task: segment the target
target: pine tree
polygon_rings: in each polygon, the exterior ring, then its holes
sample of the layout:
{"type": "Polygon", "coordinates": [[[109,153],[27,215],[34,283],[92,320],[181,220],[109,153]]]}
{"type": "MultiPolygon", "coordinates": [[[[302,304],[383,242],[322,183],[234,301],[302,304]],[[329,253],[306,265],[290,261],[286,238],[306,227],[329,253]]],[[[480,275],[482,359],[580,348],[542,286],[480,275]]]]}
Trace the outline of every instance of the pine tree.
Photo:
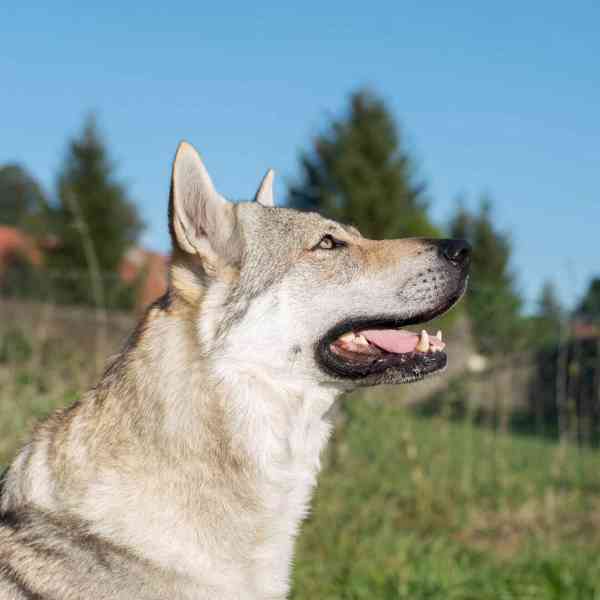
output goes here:
{"type": "MultiPolygon", "coordinates": [[[[0,224],[12,226],[25,232],[38,242],[43,241],[48,234],[49,206],[41,186],[25,168],[17,164],[8,164],[0,167],[0,224]]],[[[47,288],[47,280],[42,269],[31,263],[31,257],[18,249],[5,256],[0,281],[0,295],[18,297],[33,297],[37,299],[44,299],[47,288]]]]}
{"type": "Polygon", "coordinates": [[[431,236],[439,234],[428,219],[424,185],[416,179],[414,161],[402,145],[400,133],[383,101],[368,91],[362,90],[351,95],[347,114],[339,119],[334,119],[324,133],[318,135],[311,150],[300,155],[301,173],[300,181],[290,188],[288,205],[305,210],[317,210],[327,216],[343,222],[357,224],[365,236],[377,239],[413,236],[431,236]]]}
{"type": "Polygon", "coordinates": [[[87,118],[81,135],[70,142],[67,155],[58,178],[58,205],[54,213],[55,231],[59,243],[57,249],[50,255],[50,266],[62,276],[57,280],[59,299],[70,302],[99,303],[109,306],[130,304],[133,298],[129,290],[124,290],[117,274],[120,261],[128,248],[136,242],[142,227],[136,208],[129,199],[125,187],[117,180],[103,140],[98,131],[94,117],[87,118]]]}
{"type": "Polygon", "coordinates": [[[551,281],[546,281],[542,287],[537,304],[537,311],[533,318],[533,336],[530,344],[540,347],[548,347],[559,342],[561,331],[561,323],[563,319],[563,310],[555,288],[551,281]]]}
{"type": "Polygon", "coordinates": [[[25,168],[17,164],[8,164],[0,167],[0,223],[17,227],[33,233],[42,233],[44,221],[47,215],[48,203],[45,195],[40,185],[25,168]]]}
{"type": "Polygon", "coordinates": [[[596,277],[591,280],[588,289],[585,294],[577,309],[577,314],[586,321],[600,323],[600,278],[596,277]]]}
{"type": "Polygon", "coordinates": [[[451,223],[450,228],[452,236],[469,240],[473,246],[469,292],[466,299],[467,310],[472,323],[474,336],[480,351],[486,354],[496,354],[517,349],[522,337],[521,300],[515,288],[515,280],[510,268],[511,248],[510,239],[507,234],[497,231],[494,226],[491,211],[491,202],[483,197],[478,213],[472,214],[461,204],[451,223]]]}

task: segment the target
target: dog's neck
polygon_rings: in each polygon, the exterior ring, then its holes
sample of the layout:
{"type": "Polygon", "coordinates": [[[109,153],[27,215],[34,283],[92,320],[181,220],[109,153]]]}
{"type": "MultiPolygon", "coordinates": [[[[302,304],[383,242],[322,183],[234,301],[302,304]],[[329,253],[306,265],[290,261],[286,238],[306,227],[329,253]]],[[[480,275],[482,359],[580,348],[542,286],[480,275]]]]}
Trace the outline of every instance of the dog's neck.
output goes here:
{"type": "Polygon", "coordinates": [[[303,467],[316,474],[319,467],[319,456],[328,438],[330,429],[327,414],[335,399],[333,391],[316,386],[303,388],[282,382],[266,373],[253,369],[249,372],[237,371],[223,379],[224,404],[229,414],[229,425],[235,434],[236,444],[252,460],[256,460],[256,467],[261,473],[269,472],[274,464],[303,467]]]}
{"type": "Polygon", "coordinates": [[[148,402],[158,403],[163,419],[157,425],[163,430],[159,433],[175,439],[178,446],[189,444],[190,448],[203,452],[196,445],[206,439],[206,427],[223,438],[219,442],[233,452],[246,454],[245,460],[256,461],[256,467],[266,468],[270,461],[282,461],[281,451],[284,447],[298,459],[310,452],[314,455],[311,460],[318,461],[318,456],[326,441],[329,428],[326,415],[339,393],[337,389],[280,376],[251,361],[233,360],[230,355],[222,355],[217,351],[206,356],[193,339],[194,330],[189,321],[163,313],[148,320],[142,339],[132,351],[127,367],[130,371],[128,378],[138,381],[138,394],[142,408],[148,408],[148,402]],[[211,420],[219,423],[218,432],[211,420]]]}

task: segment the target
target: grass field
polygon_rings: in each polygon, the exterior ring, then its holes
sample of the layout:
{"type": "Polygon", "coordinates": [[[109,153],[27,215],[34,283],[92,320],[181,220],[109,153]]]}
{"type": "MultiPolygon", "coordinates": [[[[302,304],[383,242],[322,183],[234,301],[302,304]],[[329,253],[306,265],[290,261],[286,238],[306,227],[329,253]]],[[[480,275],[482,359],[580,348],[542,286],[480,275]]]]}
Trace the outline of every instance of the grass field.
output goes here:
{"type": "Polygon", "coordinates": [[[443,419],[420,419],[407,413],[400,405],[374,395],[352,399],[347,405],[350,417],[332,445],[330,464],[320,480],[313,513],[302,532],[296,564],[294,598],[347,599],[537,599],[600,599],[600,457],[597,453],[479,429],[467,424],[452,424],[443,419]]]}
{"type": "MultiPolygon", "coordinates": [[[[532,437],[514,436],[480,428],[466,421],[455,423],[441,417],[421,418],[403,408],[398,392],[385,391],[352,396],[344,401],[344,418],[327,452],[311,516],[302,528],[294,570],[293,599],[445,599],[523,599],[600,600],[600,454],[596,451],[558,444],[532,437]]],[[[94,379],[97,367],[88,353],[75,352],[68,339],[34,344],[19,332],[8,329],[0,338],[0,465],[7,463],[31,424],[54,408],[74,400],[94,379]]]]}

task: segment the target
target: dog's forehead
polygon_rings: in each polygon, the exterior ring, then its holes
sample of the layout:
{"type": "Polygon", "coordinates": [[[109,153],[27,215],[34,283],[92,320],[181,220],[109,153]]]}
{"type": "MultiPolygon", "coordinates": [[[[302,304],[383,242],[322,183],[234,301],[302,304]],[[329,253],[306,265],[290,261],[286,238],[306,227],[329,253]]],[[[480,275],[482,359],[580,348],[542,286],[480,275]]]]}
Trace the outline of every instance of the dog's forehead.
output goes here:
{"type": "Polygon", "coordinates": [[[311,244],[316,243],[320,237],[337,224],[314,213],[306,213],[287,208],[265,207],[255,203],[240,203],[235,205],[239,233],[243,249],[241,259],[239,281],[236,292],[238,295],[252,298],[263,294],[275,283],[282,280],[296,262],[296,258],[311,244]]]}
{"type": "Polygon", "coordinates": [[[289,208],[278,208],[264,207],[254,203],[246,203],[237,205],[238,219],[246,238],[255,240],[264,243],[271,239],[286,240],[287,244],[296,242],[301,243],[338,228],[343,227],[334,221],[325,218],[315,212],[303,212],[289,208]]]}

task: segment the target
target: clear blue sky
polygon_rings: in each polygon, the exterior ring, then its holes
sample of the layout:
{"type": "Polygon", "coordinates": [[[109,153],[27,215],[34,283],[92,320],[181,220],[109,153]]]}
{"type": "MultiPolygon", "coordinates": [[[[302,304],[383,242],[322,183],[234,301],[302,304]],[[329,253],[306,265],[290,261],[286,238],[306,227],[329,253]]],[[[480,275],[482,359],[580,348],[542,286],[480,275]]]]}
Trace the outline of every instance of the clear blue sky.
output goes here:
{"type": "Polygon", "coordinates": [[[87,111],[95,110],[120,171],[147,222],[144,244],[166,252],[168,240],[165,217],[170,163],[178,140],[185,137],[199,148],[221,192],[232,198],[249,198],[267,167],[274,167],[279,174],[278,197],[285,198],[285,183],[297,174],[297,154],[345,103],[349,91],[366,84],[384,96],[401,124],[429,187],[434,220],[445,223],[462,193],[473,201],[483,191],[493,197],[498,224],[511,232],[515,250],[514,264],[522,292],[531,303],[545,279],[553,279],[565,300],[572,303],[594,273],[600,274],[600,4],[596,2],[413,3],[391,2],[267,2],[259,3],[201,2],[87,3],[58,1],[4,4],[0,24],[0,162],[23,162],[50,192],[69,137],[79,131],[87,111]]]}

